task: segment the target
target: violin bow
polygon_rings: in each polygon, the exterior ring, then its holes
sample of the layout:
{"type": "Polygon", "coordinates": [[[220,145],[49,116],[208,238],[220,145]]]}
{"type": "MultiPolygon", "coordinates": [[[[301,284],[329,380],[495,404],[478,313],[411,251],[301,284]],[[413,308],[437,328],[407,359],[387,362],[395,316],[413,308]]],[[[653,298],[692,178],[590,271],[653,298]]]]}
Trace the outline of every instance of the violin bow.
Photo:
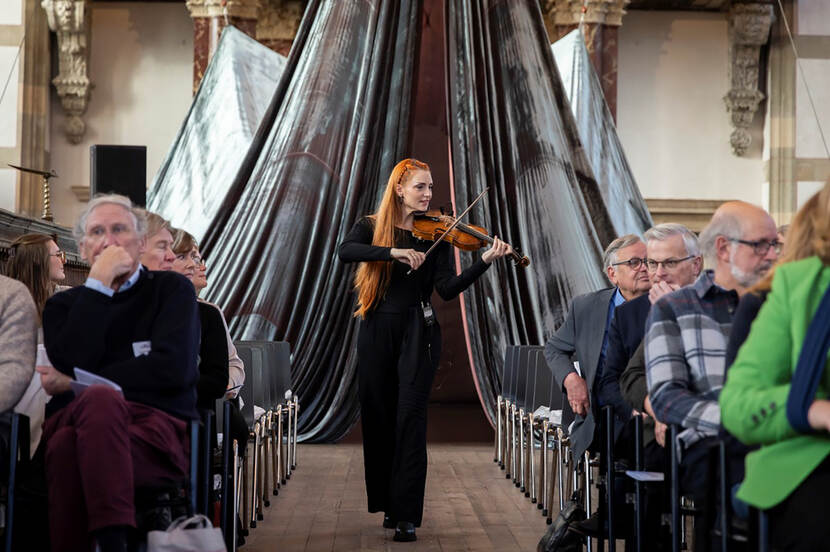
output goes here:
{"type": "MultiPolygon", "coordinates": [[[[489,190],[489,185],[478,196],[455,220],[452,224],[433,244],[424,254],[425,258],[433,251],[456,226],[460,221],[476,204],[489,190]]],[[[406,274],[408,275],[412,273],[414,269],[411,268],[406,274]]]]}

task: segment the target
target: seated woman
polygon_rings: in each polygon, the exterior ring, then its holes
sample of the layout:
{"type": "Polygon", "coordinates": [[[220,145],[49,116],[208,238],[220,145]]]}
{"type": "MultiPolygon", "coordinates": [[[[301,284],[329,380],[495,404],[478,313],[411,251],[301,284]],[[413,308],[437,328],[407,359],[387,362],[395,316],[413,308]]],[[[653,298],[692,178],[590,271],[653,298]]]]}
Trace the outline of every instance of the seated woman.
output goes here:
{"type": "MultiPolygon", "coordinates": [[[[202,340],[210,339],[217,342],[209,347],[211,354],[219,358],[225,353],[226,377],[222,394],[231,401],[231,419],[230,436],[239,443],[239,454],[243,456],[248,437],[248,428],[241,414],[238,393],[245,380],[244,364],[238,354],[229,333],[222,311],[215,305],[201,299],[197,299],[203,329],[202,340]],[[206,324],[209,328],[206,336],[205,329],[206,324]]],[[[201,257],[196,240],[186,231],[176,230],[173,248],[176,255],[173,269],[188,277],[194,285],[197,297],[207,285],[206,267],[201,257]]],[[[219,392],[218,381],[216,386],[211,388],[213,393],[219,392]]]]}
{"type": "MultiPolygon", "coordinates": [[[[750,332],[727,376],[720,398],[722,421],[726,429],[746,444],[760,444],[761,448],[746,457],[746,476],[737,496],[746,502],[769,513],[772,548],[778,550],[825,550],[830,539],[830,528],[822,504],[830,489],[830,402],[826,398],[830,389],[830,373],[827,369],[827,349],[820,351],[817,362],[798,362],[803,348],[817,346],[817,341],[805,342],[809,327],[830,284],[830,185],[826,185],[816,198],[805,205],[796,217],[787,236],[785,259],[802,259],[775,267],[770,292],[751,328],[750,332]],[[804,375],[814,370],[816,374],[817,391],[804,392],[804,375]]],[[[819,313],[825,325],[830,314],[819,313]]]]}
{"type": "MultiPolygon", "coordinates": [[[[11,245],[11,253],[6,265],[6,275],[23,283],[29,291],[35,303],[37,318],[38,363],[42,365],[49,364],[43,346],[43,331],[41,325],[42,314],[45,303],[55,293],[67,288],[59,284],[65,279],[64,265],[66,261],[65,253],[61,250],[52,236],[41,234],[27,234],[17,238],[11,245]]],[[[30,421],[30,451],[34,453],[40,441],[45,414],[45,407],[50,397],[42,390],[39,373],[35,373],[25,393],[14,409],[28,416],[30,421]]]]}
{"type": "MultiPolygon", "coordinates": [[[[226,391],[229,377],[228,362],[228,350],[222,316],[218,309],[206,303],[198,302],[198,309],[201,326],[201,336],[198,367],[200,376],[197,385],[197,408],[214,411],[216,400],[222,398],[226,391]]],[[[192,283],[196,270],[196,264],[193,253],[195,241],[190,234],[182,230],[176,230],[172,246],[174,257],[172,264],[172,270],[186,276],[192,283]]]]}
{"type": "Polygon", "coordinates": [[[171,270],[175,257],[172,249],[173,241],[172,229],[169,224],[169,222],[157,214],[143,210],[139,210],[145,215],[147,222],[147,228],[145,249],[140,258],[141,264],[149,270],[156,271],[162,271],[171,270]]]}

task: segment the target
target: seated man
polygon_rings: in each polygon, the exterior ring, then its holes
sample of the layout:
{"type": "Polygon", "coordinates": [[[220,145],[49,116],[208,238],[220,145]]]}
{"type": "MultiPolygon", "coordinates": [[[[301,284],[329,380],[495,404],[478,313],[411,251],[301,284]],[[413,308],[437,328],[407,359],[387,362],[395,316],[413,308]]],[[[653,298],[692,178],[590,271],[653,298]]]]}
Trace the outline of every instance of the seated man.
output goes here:
{"type": "MultiPolygon", "coordinates": [[[[620,385],[620,377],[644,337],[646,320],[652,304],[663,295],[695,282],[703,267],[697,237],[687,228],[681,224],[667,223],[655,226],[645,233],[647,252],[647,264],[651,285],[649,293],[626,303],[616,309],[609,331],[607,355],[599,375],[598,394],[600,406],[612,405],[617,421],[618,445],[626,448],[617,453],[633,458],[633,426],[628,423],[634,416],[649,411],[642,402],[633,407],[624,400],[620,385]]],[[[653,426],[648,423],[645,436],[646,463],[660,467],[663,455],[659,448],[655,449],[653,426]]],[[[645,377],[641,385],[645,389],[645,377]]]]}
{"type": "Polygon", "coordinates": [[[187,420],[196,417],[197,356],[200,332],[193,285],[177,273],[148,271],[138,263],[145,245],[146,221],[122,195],[99,196],[90,201],[74,229],[81,254],[91,265],[86,284],[54,295],[46,304],[43,316],[45,347],[54,367],[39,367],[45,391],[51,394],[66,392],[75,367],[103,376],[121,385],[123,395],[110,387],[98,385],[87,388],[45,422],[46,463],[53,551],[90,550],[90,532],[104,552],[126,550],[126,529],[135,524],[134,487],[155,487],[183,480],[188,472],[187,420]]]}
{"type": "MultiPolygon", "coordinates": [[[[677,424],[684,428],[679,437],[683,447],[680,477],[681,492],[688,494],[702,503],[709,491],[707,458],[712,439],[717,436],[721,426],[718,398],[725,379],[725,353],[733,316],[740,295],[761,278],[777,259],[777,230],[773,219],[761,208],[742,202],[728,202],[719,207],[708,226],[702,231],[700,240],[704,254],[714,270],[705,270],[693,285],[682,288],[659,299],[652,307],[647,320],[644,344],[649,399],[657,419],[666,424],[677,424]]],[[[730,475],[743,478],[743,458],[737,454],[730,468],[730,475]]],[[[706,524],[700,524],[699,538],[705,538],[706,524]]]]}

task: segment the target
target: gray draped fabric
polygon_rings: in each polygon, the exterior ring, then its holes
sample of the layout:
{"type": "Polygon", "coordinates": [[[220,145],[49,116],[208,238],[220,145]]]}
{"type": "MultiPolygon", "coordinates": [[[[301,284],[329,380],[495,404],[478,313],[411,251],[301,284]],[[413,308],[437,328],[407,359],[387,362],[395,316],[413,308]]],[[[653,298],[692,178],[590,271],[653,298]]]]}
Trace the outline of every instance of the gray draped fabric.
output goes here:
{"type": "MultiPolygon", "coordinates": [[[[484,207],[471,214],[470,221],[482,225],[524,250],[534,263],[525,270],[501,263],[486,273],[463,297],[473,373],[482,404],[493,421],[495,398],[501,387],[500,376],[506,344],[540,344],[560,325],[572,297],[607,285],[601,266],[601,249],[615,237],[612,219],[586,157],[553,58],[537,1],[449,0],[448,33],[452,160],[457,205],[467,205],[486,185],[492,186],[484,207]]],[[[462,267],[472,260],[461,256],[462,267]]]]}
{"type": "Polygon", "coordinates": [[[230,329],[236,339],[285,340],[292,345],[292,387],[301,399],[300,439],[315,441],[333,441],[344,435],[358,417],[355,346],[357,325],[352,315],[355,297],[351,291],[353,268],[338,262],[335,249],[356,219],[373,211],[393,165],[406,154],[412,68],[417,40],[418,5],[417,1],[347,0],[310,0],[273,100],[204,242],[211,283],[207,299],[221,305],[230,316],[230,329]]]}
{"type": "Polygon", "coordinates": [[[579,136],[608,210],[611,214],[615,230],[620,235],[631,233],[639,234],[652,225],[651,216],[637,186],[617,134],[614,121],[605,101],[601,84],[592,64],[581,31],[576,29],[552,45],[553,54],[576,122],[579,136]]]}
{"type": "Polygon", "coordinates": [[[259,43],[230,25],[224,29],[216,51],[210,62],[190,109],[180,130],[148,191],[148,209],[165,217],[176,227],[188,230],[197,240],[201,240],[223,201],[257,129],[273,96],[287,59],[259,43]]]}

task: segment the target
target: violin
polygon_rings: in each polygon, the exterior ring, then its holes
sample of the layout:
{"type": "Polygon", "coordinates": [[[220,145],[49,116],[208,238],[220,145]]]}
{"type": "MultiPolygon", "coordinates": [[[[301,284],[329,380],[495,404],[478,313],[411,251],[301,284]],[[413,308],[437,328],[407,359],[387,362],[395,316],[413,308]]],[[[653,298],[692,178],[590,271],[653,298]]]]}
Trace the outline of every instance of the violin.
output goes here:
{"type": "MultiPolygon", "coordinates": [[[[488,235],[488,231],[482,227],[459,222],[454,218],[436,210],[431,210],[420,213],[415,213],[412,234],[417,238],[430,241],[439,240],[445,234],[443,240],[460,249],[467,251],[474,251],[492,244],[494,240],[488,235]],[[454,224],[456,225],[447,234],[447,229],[454,224]]],[[[513,246],[511,256],[515,264],[522,267],[527,267],[531,260],[518,249],[513,246]]]]}

